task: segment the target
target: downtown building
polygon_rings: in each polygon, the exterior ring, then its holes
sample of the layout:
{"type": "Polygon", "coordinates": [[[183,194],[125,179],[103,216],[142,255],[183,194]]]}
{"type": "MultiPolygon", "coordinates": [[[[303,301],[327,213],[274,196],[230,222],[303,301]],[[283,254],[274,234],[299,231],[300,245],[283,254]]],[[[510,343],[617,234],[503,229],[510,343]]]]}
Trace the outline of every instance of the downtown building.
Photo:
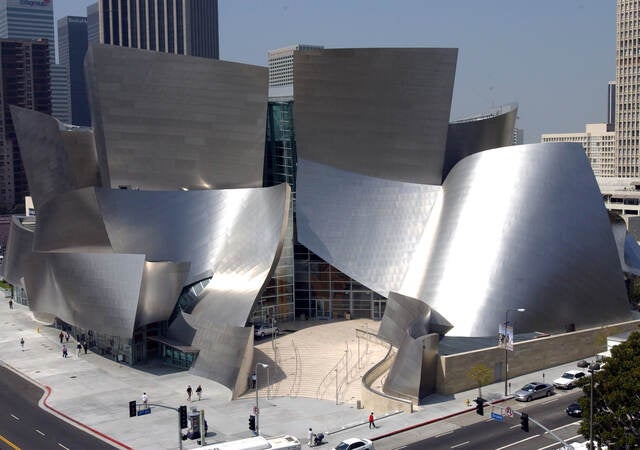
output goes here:
{"type": "Polygon", "coordinates": [[[99,29],[99,43],[177,54],[219,59],[218,0],[101,0],[98,3],[99,29]]]}
{"type": "Polygon", "coordinates": [[[61,66],[65,67],[69,94],[69,111],[70,119],[68,123],[80,126],[91,126],[91,120],[86,89],[83,66],[84,60],[88,45],[87,17],[66,16],[57,21],[59,62],[61,66]]]}

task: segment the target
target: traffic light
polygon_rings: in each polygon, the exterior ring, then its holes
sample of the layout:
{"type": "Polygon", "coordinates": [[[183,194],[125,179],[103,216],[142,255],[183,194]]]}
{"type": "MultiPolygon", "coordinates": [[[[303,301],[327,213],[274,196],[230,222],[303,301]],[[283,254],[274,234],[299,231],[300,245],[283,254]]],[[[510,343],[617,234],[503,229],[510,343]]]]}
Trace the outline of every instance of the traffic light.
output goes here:
{"type": "Polygon", "coordinates": [[[250,415],[249,418],[249,430],[254,431],[256,430],[255,419],[255,415],[250,415]]]}
{"type": "Polygon", "coordinates": [[[484,415],[484,406],[485,401],[483,398],[479,397],[478,397],[474,400],[476,403],[476,413],[479,415],[484,415]]]}
{"type": "Polygon", "coordinates": [[[521,416],[521,429],[526,432],[529,432],[529,418],[527,413],[522,413],[521,416]]]}
{"type": "Polygon", "coordinates": [[[180,427],[181,429],[186,428],[188,427],[187,412],[187,407],[183,405],[179,407],[179,417],[180,427]]]}
{"type": "Polygon", "coordinates": [[[136,402],[135,400],[129,402],[129,413],[130,417],[134,417],[137,415],[137,411],[136,402]]]}

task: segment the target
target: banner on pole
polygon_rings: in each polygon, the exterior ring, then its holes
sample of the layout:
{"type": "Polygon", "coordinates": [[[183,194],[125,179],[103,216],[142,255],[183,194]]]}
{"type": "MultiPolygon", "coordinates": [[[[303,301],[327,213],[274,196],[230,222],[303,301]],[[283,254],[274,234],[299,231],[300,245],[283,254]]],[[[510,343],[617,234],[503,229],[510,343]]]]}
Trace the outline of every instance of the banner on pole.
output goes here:
{"type": "Polygon", "coordinates": [[[513,351],[513,327],[509,326],[505,326],[503,323],[499,325],[498,334],[498,346],[507,350],[513,351]]]}

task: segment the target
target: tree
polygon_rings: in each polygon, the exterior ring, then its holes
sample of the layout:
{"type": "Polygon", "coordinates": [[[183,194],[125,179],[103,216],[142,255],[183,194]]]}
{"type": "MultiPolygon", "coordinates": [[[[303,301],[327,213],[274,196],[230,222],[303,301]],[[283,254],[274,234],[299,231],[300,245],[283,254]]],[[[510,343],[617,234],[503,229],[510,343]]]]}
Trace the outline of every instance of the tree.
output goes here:
{"type": "Polygon", "coordinates": [[[491,379],[491,370],[486,366],[481,364],[472,367],[468,370],[467,375],[477,385],[479,392],[478,397],[482,398],[481,387],[487,384],[491,379]]]}
{"type": "MultiPolygon", "coordinates": [[[[593,440],[614,448],[632,448],[640,444],[640,333],[632,332],[626,341],[616,346],[611,349],[611,357],[605,359],[605,364],[601,370],[593,374],[593,440]]],[[[586,379],[582,389],[586,396],[578,400],[584,412],[579,431],[585,438],[589,439],[590,426],[589,421],[591,383],[586,379]]]]}

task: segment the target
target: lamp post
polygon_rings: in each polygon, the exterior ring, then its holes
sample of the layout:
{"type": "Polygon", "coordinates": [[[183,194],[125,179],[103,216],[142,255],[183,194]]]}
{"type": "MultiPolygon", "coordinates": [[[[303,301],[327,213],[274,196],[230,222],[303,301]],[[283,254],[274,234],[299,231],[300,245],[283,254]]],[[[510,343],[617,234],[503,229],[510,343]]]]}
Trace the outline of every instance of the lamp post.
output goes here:
{"type": "Polygon", "coordinates": [[[508,316],[510,311],[523,312],[527,310],[524,308],[510,308],[506,310],[505,317],[505,326],[504,330],[505,336],[504,342],[505,348],[505,374],[504,391],[504,395],[507,396],[508,394],[508,351],[506,338],[508,335],[507,331],[508,323],[508,316]]]}
{"type": "Polygon", "coordinates": [[[600,369],[600,364],[596,362],[590,363],[582,361],[576,365],[582,368],[587,368],[590,375],[590,397],[589,430],[589,449],[593,449],[593,401],[594,379],[594,373],[600,369]]]}
{"type": "Polygon", "coordinates": [[[256,419],[256,433],[259,437],[260,434],[259,421],[260,414],[259,407],[259,387],[258,368],[259,366],[263,368],[267,368],[270,367],[266,364],[262,363],[257,363],[255,368],[256,382],[256,411],[255,415],[256,419]]]}

